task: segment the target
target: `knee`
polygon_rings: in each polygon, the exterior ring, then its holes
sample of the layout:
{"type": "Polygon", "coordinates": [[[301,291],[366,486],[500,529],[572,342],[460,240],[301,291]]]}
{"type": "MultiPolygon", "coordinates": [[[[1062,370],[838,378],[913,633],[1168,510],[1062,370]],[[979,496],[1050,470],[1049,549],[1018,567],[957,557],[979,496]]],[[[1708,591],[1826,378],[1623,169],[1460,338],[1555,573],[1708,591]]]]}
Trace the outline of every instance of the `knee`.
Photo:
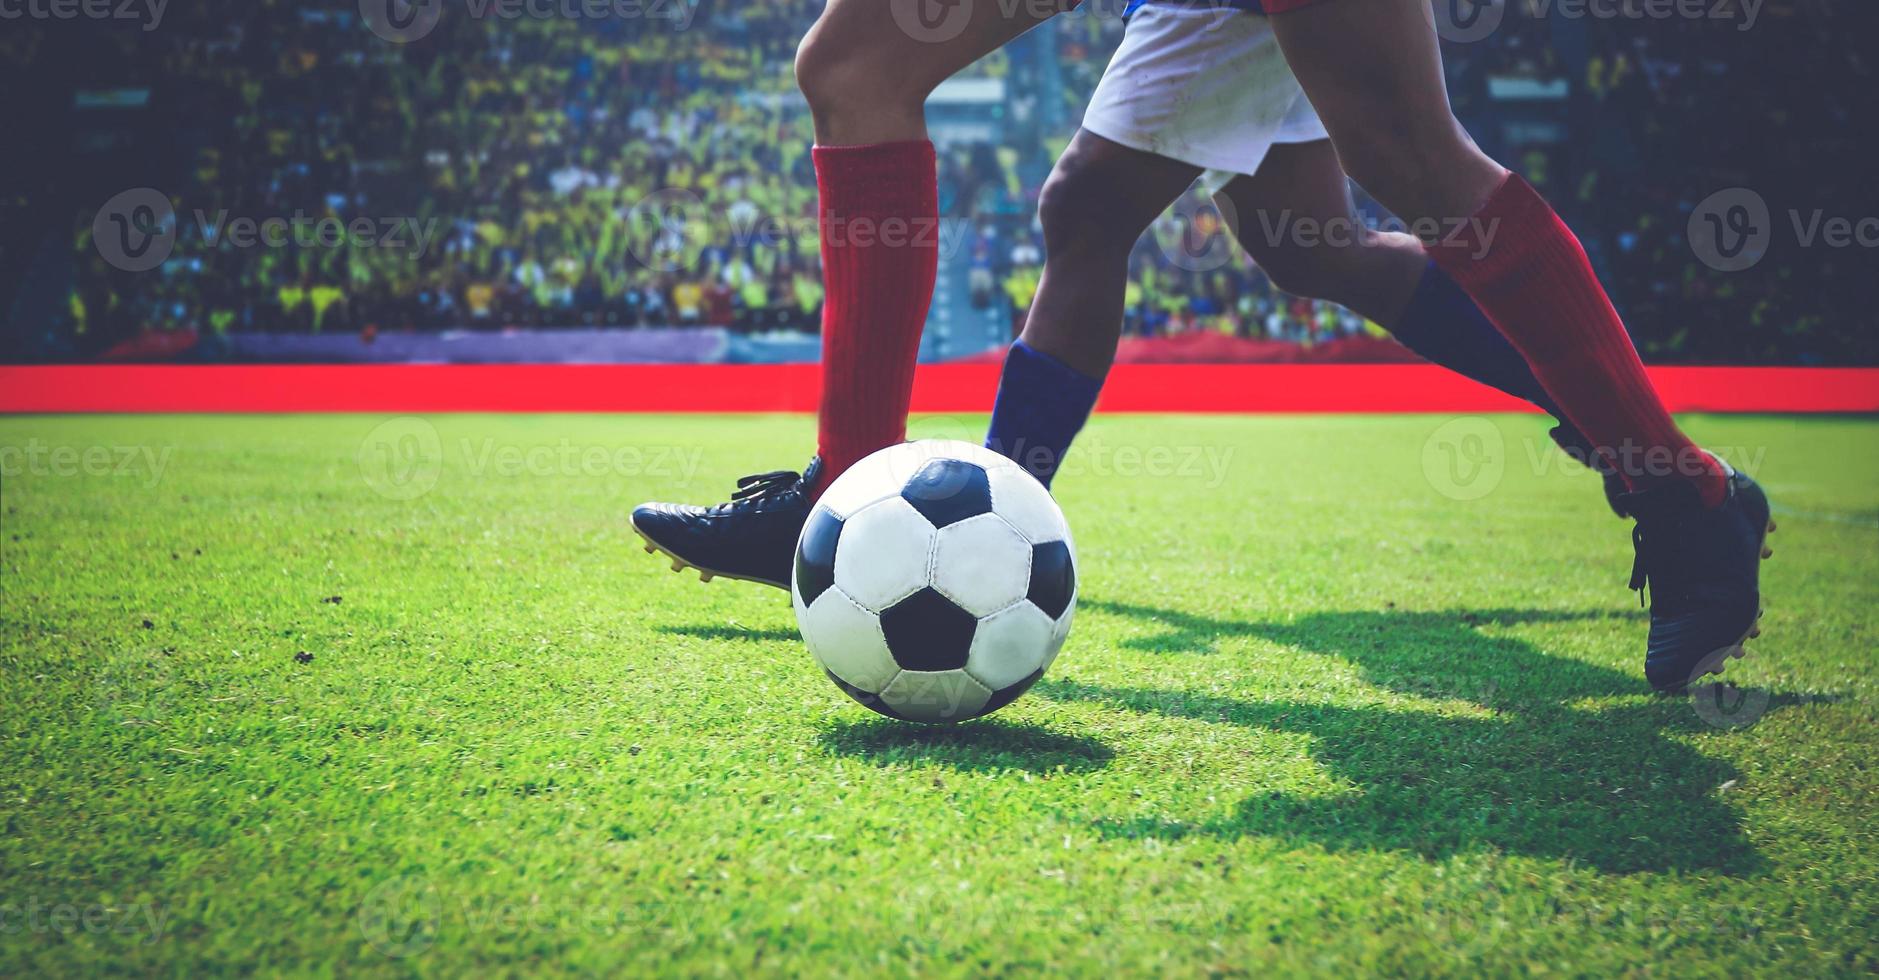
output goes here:
{"type": "Polygon", "coordinates": [[[1081,237],[1080,228],[1087,221],[1086,214],[1090,202],[1083,189],[1086,182],[1071,168],[1067,168],[1061,160],[1041,187],[1038,205],[1038,218],[1048,250],[1053,253],[1067,249],[1081,237]]]}
{"type": "Polygon", "coordinates": [[[1350,176],[1381,203],[1404,219],[1438,218],[1454,210],[1458,200],[1465,200],[1469,192],[1464,185],[1473,179],[1478,163],[1486,161],[1457,124],[1442,126],[1398,124],[1362,130],[1359,135],[1338,144],[1339,156],[1350,176]]]}
{"type": "Polygon", "coordinates": [[[794,71],[797,84],[817,121],[837,120],[893,108],[905,102],[923,110],[925,93],[908,93],[904,79],[855,46],[836,42],[813,27],[798,46],[794,62],[794,71]]]}
{"type": "Polygon", "coordinates": [[[1042,228],[1048,254],[1061,254],[1080,249],[1128,251],[1144,229],[1128,226],[1129,222],[1118,215],[1117,202],[1123,199],[1122,190],[1091,155],[1072,149],[1061,157],[1041,189],[1038,206],[1038,219],[1042,228]]]}
{"type": "Polygon", "coordinates": [[[794,62],[794,72],[797,84],[813,111],[819,113],[832,109],[842,98],[847,78],[855,74],[853,60],[838,46],[827,41],[821,31],[812,28],[799,44],[794,62]]]}

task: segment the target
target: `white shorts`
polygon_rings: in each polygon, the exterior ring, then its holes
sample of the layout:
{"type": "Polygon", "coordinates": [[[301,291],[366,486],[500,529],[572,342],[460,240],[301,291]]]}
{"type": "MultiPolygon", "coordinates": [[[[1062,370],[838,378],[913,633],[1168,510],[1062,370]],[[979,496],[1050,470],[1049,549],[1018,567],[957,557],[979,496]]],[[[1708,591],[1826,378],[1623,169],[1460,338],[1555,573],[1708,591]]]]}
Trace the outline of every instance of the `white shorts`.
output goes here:
{"type": "Polygon", "coordinates": [[[1086,111],[1082,128],[1113,142],[1206,169],[1205,186],[1214,192],[1235,176],[1255,173],[1274,144],[1315,142],[1329,136],[1282,55],[1267,17],[1231,9],[1148,3],[1131,15],[1121,44],[1106,69],[1086,111]]]}

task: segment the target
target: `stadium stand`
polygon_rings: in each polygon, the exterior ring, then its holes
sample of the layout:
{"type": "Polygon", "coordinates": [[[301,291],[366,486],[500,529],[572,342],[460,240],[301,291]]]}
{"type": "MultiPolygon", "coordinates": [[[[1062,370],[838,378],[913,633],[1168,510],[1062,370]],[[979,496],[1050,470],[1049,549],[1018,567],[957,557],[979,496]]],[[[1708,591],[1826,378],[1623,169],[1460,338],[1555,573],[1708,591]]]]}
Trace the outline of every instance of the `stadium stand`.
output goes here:
{"type": "MultiPolygon", "coordinates": [[[[388,334],[580,328],[711,328],[741,339],[735,349],[811,355],[821,300],[807,112],[790,78],[793,47],[821,5],[813,0],[674,0],[631,18],[445,16],[427,38],[395,45],[369,31],[354,0],[255,0],[239,5],[172,6],[159,28],[29,24],[0,37],[8,82],[53,78],[49,100],[71,111],[46,124],[75,148],[50,159],[8,206],[19,221],[0,245],[7,268],[24,271],[0,295],[13,314],[3,353],[9,361],[267,357],[266,335],[345,335],[365,345],[388,334]],[[155,272],[125,272],[102,258],[91,237],[101,199],[141,182],[159,187],[179,214],[176,253],[155,272]],[[236,248],[203,230],[242,217],[288,217],[301,237],[366,218],[374,234],[340,246],[236,248]],[[102,45],[115,57],[60,58],[73,45],[102,45]],[[54,228],[43,241],[17,231],[37,214],[54,228]],[[118,159],[154,160],[161,186],[118,159]]],[[[1861,325],[1871,252],[1778,248],[1756,269],[1727,275],[1705,267],[1683,237],[1692,208],[1712,191],[1737,185],[1761,190],[1777,209],[1873,198],[1856,166],[1822,166],[1858,158],[1873,79],[1835,0],[1766,0],[1754,32],[1732,22],[1566,17],[1531,0],[1517,0],[1493,39],[1449,46],[1455,104],[1488,149],[1528,173],[1579,228],[1646,354],[1654,360],[1753,363],[1879,363],[1879,342],[1861,325]],[[1822,97],[1810,105],[1772,105],[1756,80],[1774,71],[1805,74],[1822,97]]],[[[927,355],[968,356],[1011,333],[1036,289],[1043,254],[1033,218],[1037,191],[1123,29],[1116,11],[1094,4],[973,68],[969,96],[935,109],[944,213],[958,219],[948,259],[962,287],[942,302],[992,325],[927,355]]],[[[1172,261],[1162,243],[1184,229],[1172,215],[1141,241],[1131,265],[1126,332],[1140,339],[1209,332],[1249,341],[1320,344],[1379,332],[1348,311],[1283,295],[1244,258],[1200,271],[1172,261]]]]}

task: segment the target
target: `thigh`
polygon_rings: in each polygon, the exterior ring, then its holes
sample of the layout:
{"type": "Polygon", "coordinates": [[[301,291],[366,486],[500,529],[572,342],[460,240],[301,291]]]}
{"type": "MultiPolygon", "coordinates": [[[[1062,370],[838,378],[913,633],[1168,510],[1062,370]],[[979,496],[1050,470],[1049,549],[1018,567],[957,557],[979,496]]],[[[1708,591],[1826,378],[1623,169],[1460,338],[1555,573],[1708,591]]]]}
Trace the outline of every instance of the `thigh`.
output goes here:
{"type": "Polygon", "coordinates": [[[1125,249],[1132,246],[1141,233],[1189,187],[1203,171],[1197,166],[1125,145],[1080,128],[1053,169],[1040,205],[1050,211],[1046,223],[1088,226],[1098,225],[1117,229],[1125,249]]]}
{"type": "Polygon", "coordinates": [[[1339,241],[1347,228],[1359,223],[1349,185],[1349,180],[1329,139],[1311,142],[1273,145],[1255,174],[1238,176],[1226,184],[1216,198],[1224,198],[1222,211],[1228,215],[1242,243],[1257,261],[1261,253],[1299,239],[1300,227],[1328,230],[1339,241]]]}
{"type": "Polygon", "coordinates": [[[1220,210],[1229,215],[1239,242],[1251,257],[1277,281],[1295,283],[1314,297],[1336,301],[1379,323],[1392,323],[1410,300],[1428,262],[1420,245],[1406,235],[1374,233],[1357,212],[1350,190],[1350,181],[1330,140],[1275,145],[1255,174],[1234,178],[1217,196],[1225,199],[1220,210]]]}
{"type": "Polygon", "coordinates": [[[870,67],[871,80],[926,92],[987,54],[1061,12],[1074,8],[1081,0],[1020,0],[1016,2],[988,2],[984,0],[830,0],[802,43],[840,51],[843,62],[870,67]]]}
{"type": "Polygon", "coordinates": [[[1477,149],[1452,115],[1432,11],[1427,0],[1323,0],[1270,16],[1287,61],[1330,134],[1348,171],[1388,208],[1411,219],[1473,214],[1506,173],[1477,149]]]}

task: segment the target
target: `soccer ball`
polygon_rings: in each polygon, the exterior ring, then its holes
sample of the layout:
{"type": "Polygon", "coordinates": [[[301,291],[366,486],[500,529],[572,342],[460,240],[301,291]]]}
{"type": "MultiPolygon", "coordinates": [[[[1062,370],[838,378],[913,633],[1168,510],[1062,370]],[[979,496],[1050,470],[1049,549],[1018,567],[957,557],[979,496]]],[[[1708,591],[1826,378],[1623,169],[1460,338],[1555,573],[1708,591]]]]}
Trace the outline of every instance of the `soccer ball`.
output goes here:
{"type": "Polygon", "coordinates": [[[982,447],[958,441],[920,441],[888,448],[865,458],[833,482],[812,512],[799,539],[792,579],[792,596],[802,634],[817,661],[836,685],[858,702],[890,718],[928,723],[957,722],[988,714],[1013,701],[1040,678],[1059,652],[1071,626],[1076,597],[1075,552],[1064,517],[1046,488],[1016,464],[982,447]]]}

